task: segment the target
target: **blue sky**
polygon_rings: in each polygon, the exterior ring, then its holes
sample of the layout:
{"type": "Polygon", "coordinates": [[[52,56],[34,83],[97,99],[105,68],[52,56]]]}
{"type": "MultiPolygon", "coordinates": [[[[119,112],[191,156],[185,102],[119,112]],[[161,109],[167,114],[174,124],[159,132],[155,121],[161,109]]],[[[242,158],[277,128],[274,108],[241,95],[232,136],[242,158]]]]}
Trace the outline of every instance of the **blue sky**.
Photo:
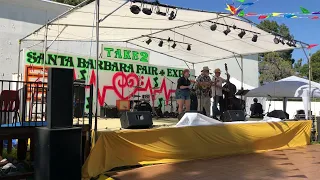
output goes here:
{"type": "MultiPolygon", "coordinates": [[[[246,12],[264,13],[281,12],[291,13],[292,12],[299,12],[301,6],[307,9],[312,12],[320,11],[320,0],[257,0],[246,0],[246,2],[255,2],[255,4],[246,9],[246,12]]],[[[273,18],[270,18],[270,20],[275,20],[280,24],[284,23],[290,28],[290,32],[294,35],[295,39],[300,40],[307,43],[314,44],[320,44],[320,37],[318,34],[320,30],[320,20],[302,19],[273,18]]],[[[226,12],[226,3],[232,3],[232,0],[181,0],[160,0],[161,3],[184,7],[189,8],[205,10],[213,11],[226,12]]],[[[305,61],[306,59],[302,50],[299,49],[294,51],[293,56],[296,60],[301,58],[305,61]]],[[[260,22],[257,17],[248,18],[256,23],[260,22]]],[[[320,47],[316,47],[311,50],[311,53],[315,53],[320,47]]],[[[240,3],[235,2],[236,4],[240,3]]]]}

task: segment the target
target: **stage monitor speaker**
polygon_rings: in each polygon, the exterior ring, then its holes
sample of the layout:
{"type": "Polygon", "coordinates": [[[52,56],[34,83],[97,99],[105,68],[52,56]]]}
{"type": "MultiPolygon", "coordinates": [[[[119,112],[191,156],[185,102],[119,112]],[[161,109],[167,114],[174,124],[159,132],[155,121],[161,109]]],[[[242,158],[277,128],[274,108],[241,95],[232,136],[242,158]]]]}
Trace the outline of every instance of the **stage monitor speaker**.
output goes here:
{"type": "Polygon", "coordinates": [[[80,180],[81,178],[82,159],[81,156],[81,148],[82,128],[69,128],[51,129],[44,127],[36,128],[35,155],[35,180],[43,180],[76,179],[80,180]]]}
{"type": "Polygon", "coordinates": [[[244,121],[246,120],[245,117],[244,111],[240,110],[227,110],[229,111],[225,111],[223,114],[223,121],[225,122],[240,121],[244,121]]]}
{"type": "Polygon", "coordinates": [[[273,111],[268,113],[267,115],[268,117],[272,117],[282,119],[289,119],[289,114],[281,110],[273,110],[273,111]]]}
{"type": "Polygon", "coordinates": [[[48,77],[47,105],[47,127],[49,128],[72,127],[73,123],[73,69],[59,68],[49,68],[48,77]]]}
{"type": "Polygon", "coordinates": [[[122,114],[120,118],[121,123],[121,127],[125,129],[144,129],[152,127],[153,124],[152,117],[151,113],[148,111],[141,111],[129,112],[127,111],[122,114]]]}

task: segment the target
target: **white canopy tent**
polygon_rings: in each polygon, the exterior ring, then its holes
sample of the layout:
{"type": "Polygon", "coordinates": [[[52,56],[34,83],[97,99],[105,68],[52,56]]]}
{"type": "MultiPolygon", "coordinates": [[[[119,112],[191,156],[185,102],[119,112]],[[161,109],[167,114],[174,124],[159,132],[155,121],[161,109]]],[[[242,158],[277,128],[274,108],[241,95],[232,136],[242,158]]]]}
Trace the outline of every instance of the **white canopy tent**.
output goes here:
{"type": "MultiPolygon", "coordinates": [[[[302,98],[304,104],[305,110],[305,114],[308,115],[308,110],[310,110],[309,103],[310,105],[310,100],[309,95],[310,97],[319,98],[320,96],[320,84],[315,82],[311,81],[311,84],[309,84],[309,80],[294,76],[290,76],[290,77],[282,79],[278,81],[269,83],[260,87],[253,89],[246,94],[246,97],[262,97],[283,98],[302,98]]],[[[284,111],[286,106],[286,101],[284,101],[284,111]]]]}
{"type": "MultiPolygon", "coordinates": [[[[160,4],[156,1],[151,3],[143,0],[94,0],[87,0],[74,7],[69,10],[20,40],[19,47],[21,53],[21,43],[25,41],[39,41],[44,43],[44,60],[46,61],[46,52],[55,41],[63,41],[91,42],[95,38],[97,51],[96,60],[100,55],[99,48],[99,43],[123,42],[177,59],[185,62],[188,66],[191,65],[235,57],[236,59],[240,57],[241,61],[239,65],[242,72],[241,81],[241,87],[243,87],[243,56],[247,55],[277,51],[289,50],[296,48],[304,48],[309,45],[298,40],[286,39],[275,33],[265,31],[258,28],[250,21],[244,18],[234,16],[224,13],[194,10],[166,5],[160,4]],[[147,15],[141,11],[139,14],[132,14],[130,7],[134,6],[141,9],[145,8],[153,10],[151,14],[147,15]],[[287,43],[274,43],[275,36],[279,37],[287,43]],[[241,32],[245,33],[241,39],[238,34],[241,32]],[[165,15],[160,15],[156,12],[161,12],[165,15]],[[255,35],[256,41],[251,40],[255,35]],[[176,43],[175,49],[171,46],[176,43]],[[217,28],[211,28],[213,24],[217,28]],[[151,43],[145,43],[150,39],[151,43]],[[160,48],[160,40],[163,43],[160,48]],[[169,16],[174,17],[169,20],[169,16]],[[224,32],[226,30],[230,31],[228,33],[224,32]]],[[[100,77],[96,68],[97,82],[96,86],[99,86],[98,77],[100,77]]],[[[19,59],[18,74],[20,73],[20,52],[19,59]]],[[[96,113],[98,108],[96,105],[96,113]]]]}

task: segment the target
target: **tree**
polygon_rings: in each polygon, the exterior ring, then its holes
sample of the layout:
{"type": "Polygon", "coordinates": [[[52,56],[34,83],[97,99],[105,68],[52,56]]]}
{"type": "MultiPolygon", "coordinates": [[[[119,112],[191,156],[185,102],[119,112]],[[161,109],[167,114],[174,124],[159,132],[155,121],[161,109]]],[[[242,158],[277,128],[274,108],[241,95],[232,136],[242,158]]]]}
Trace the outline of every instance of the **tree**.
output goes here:
{"type": "Polygon", "coordinates": [[[67,4],[75,6],[79,4],[85,0],[53,0],[60,3],[62,3],[67,4]]]}
{"type": "MultiPolygon", "coordinates": [[[[310,59],[311,61],[311,69],[312,73],[311,75],[311,79],[316,82],[320,82],[320,50],[317,51],[317,52],[312,55],[310,59]]],[[[303,65],[302,65],[300,69],[300,74],[303,76],[308,77],[309,75],[309,67],[308,63],[303,65]]]]}
{"type": "MultiPolygon", "coordinates": [[[[292,58],[292,54],[293,50],[287,50],[289,51],[275,52],[261,54],[259,58],[259,71],[260,75],[259,79],[262,84],[268,82],[276,81],[285,78],[294,74],[294,70],[292,66],[295,62],[292,58]]],[[[280,35],[286,39],[293,39],[293,37],[290,33],[289,28],[284,24],[279,25],[276,21],[272,21],[266,20],[261,22],[258,26],[260,28],[267,31],[271,31],[276,33],[280,35]]]]}

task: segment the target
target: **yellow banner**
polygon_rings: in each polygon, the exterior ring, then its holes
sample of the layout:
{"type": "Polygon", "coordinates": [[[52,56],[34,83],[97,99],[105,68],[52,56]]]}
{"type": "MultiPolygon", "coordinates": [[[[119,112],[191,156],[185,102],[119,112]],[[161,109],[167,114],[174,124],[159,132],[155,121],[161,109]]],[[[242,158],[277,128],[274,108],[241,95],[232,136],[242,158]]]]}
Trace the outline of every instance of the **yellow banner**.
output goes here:
{"type": "Polygon", "coordinates": [[[104,172],[116,167],[145,164],[169,163],[189,160],[207,158],[211,158],[229,155],[262,152],[300,146],[304,146],[310,143],[311,125],[312,121],[293,121],[289,122],[252,123],[238,124],[233,124],[214,126],[182,127],[183,128],[167,128],[143,130],[126,130],[101,133],[96,143],[83,167],[83,178],[86,179],[96,176],[104,172]]]}

